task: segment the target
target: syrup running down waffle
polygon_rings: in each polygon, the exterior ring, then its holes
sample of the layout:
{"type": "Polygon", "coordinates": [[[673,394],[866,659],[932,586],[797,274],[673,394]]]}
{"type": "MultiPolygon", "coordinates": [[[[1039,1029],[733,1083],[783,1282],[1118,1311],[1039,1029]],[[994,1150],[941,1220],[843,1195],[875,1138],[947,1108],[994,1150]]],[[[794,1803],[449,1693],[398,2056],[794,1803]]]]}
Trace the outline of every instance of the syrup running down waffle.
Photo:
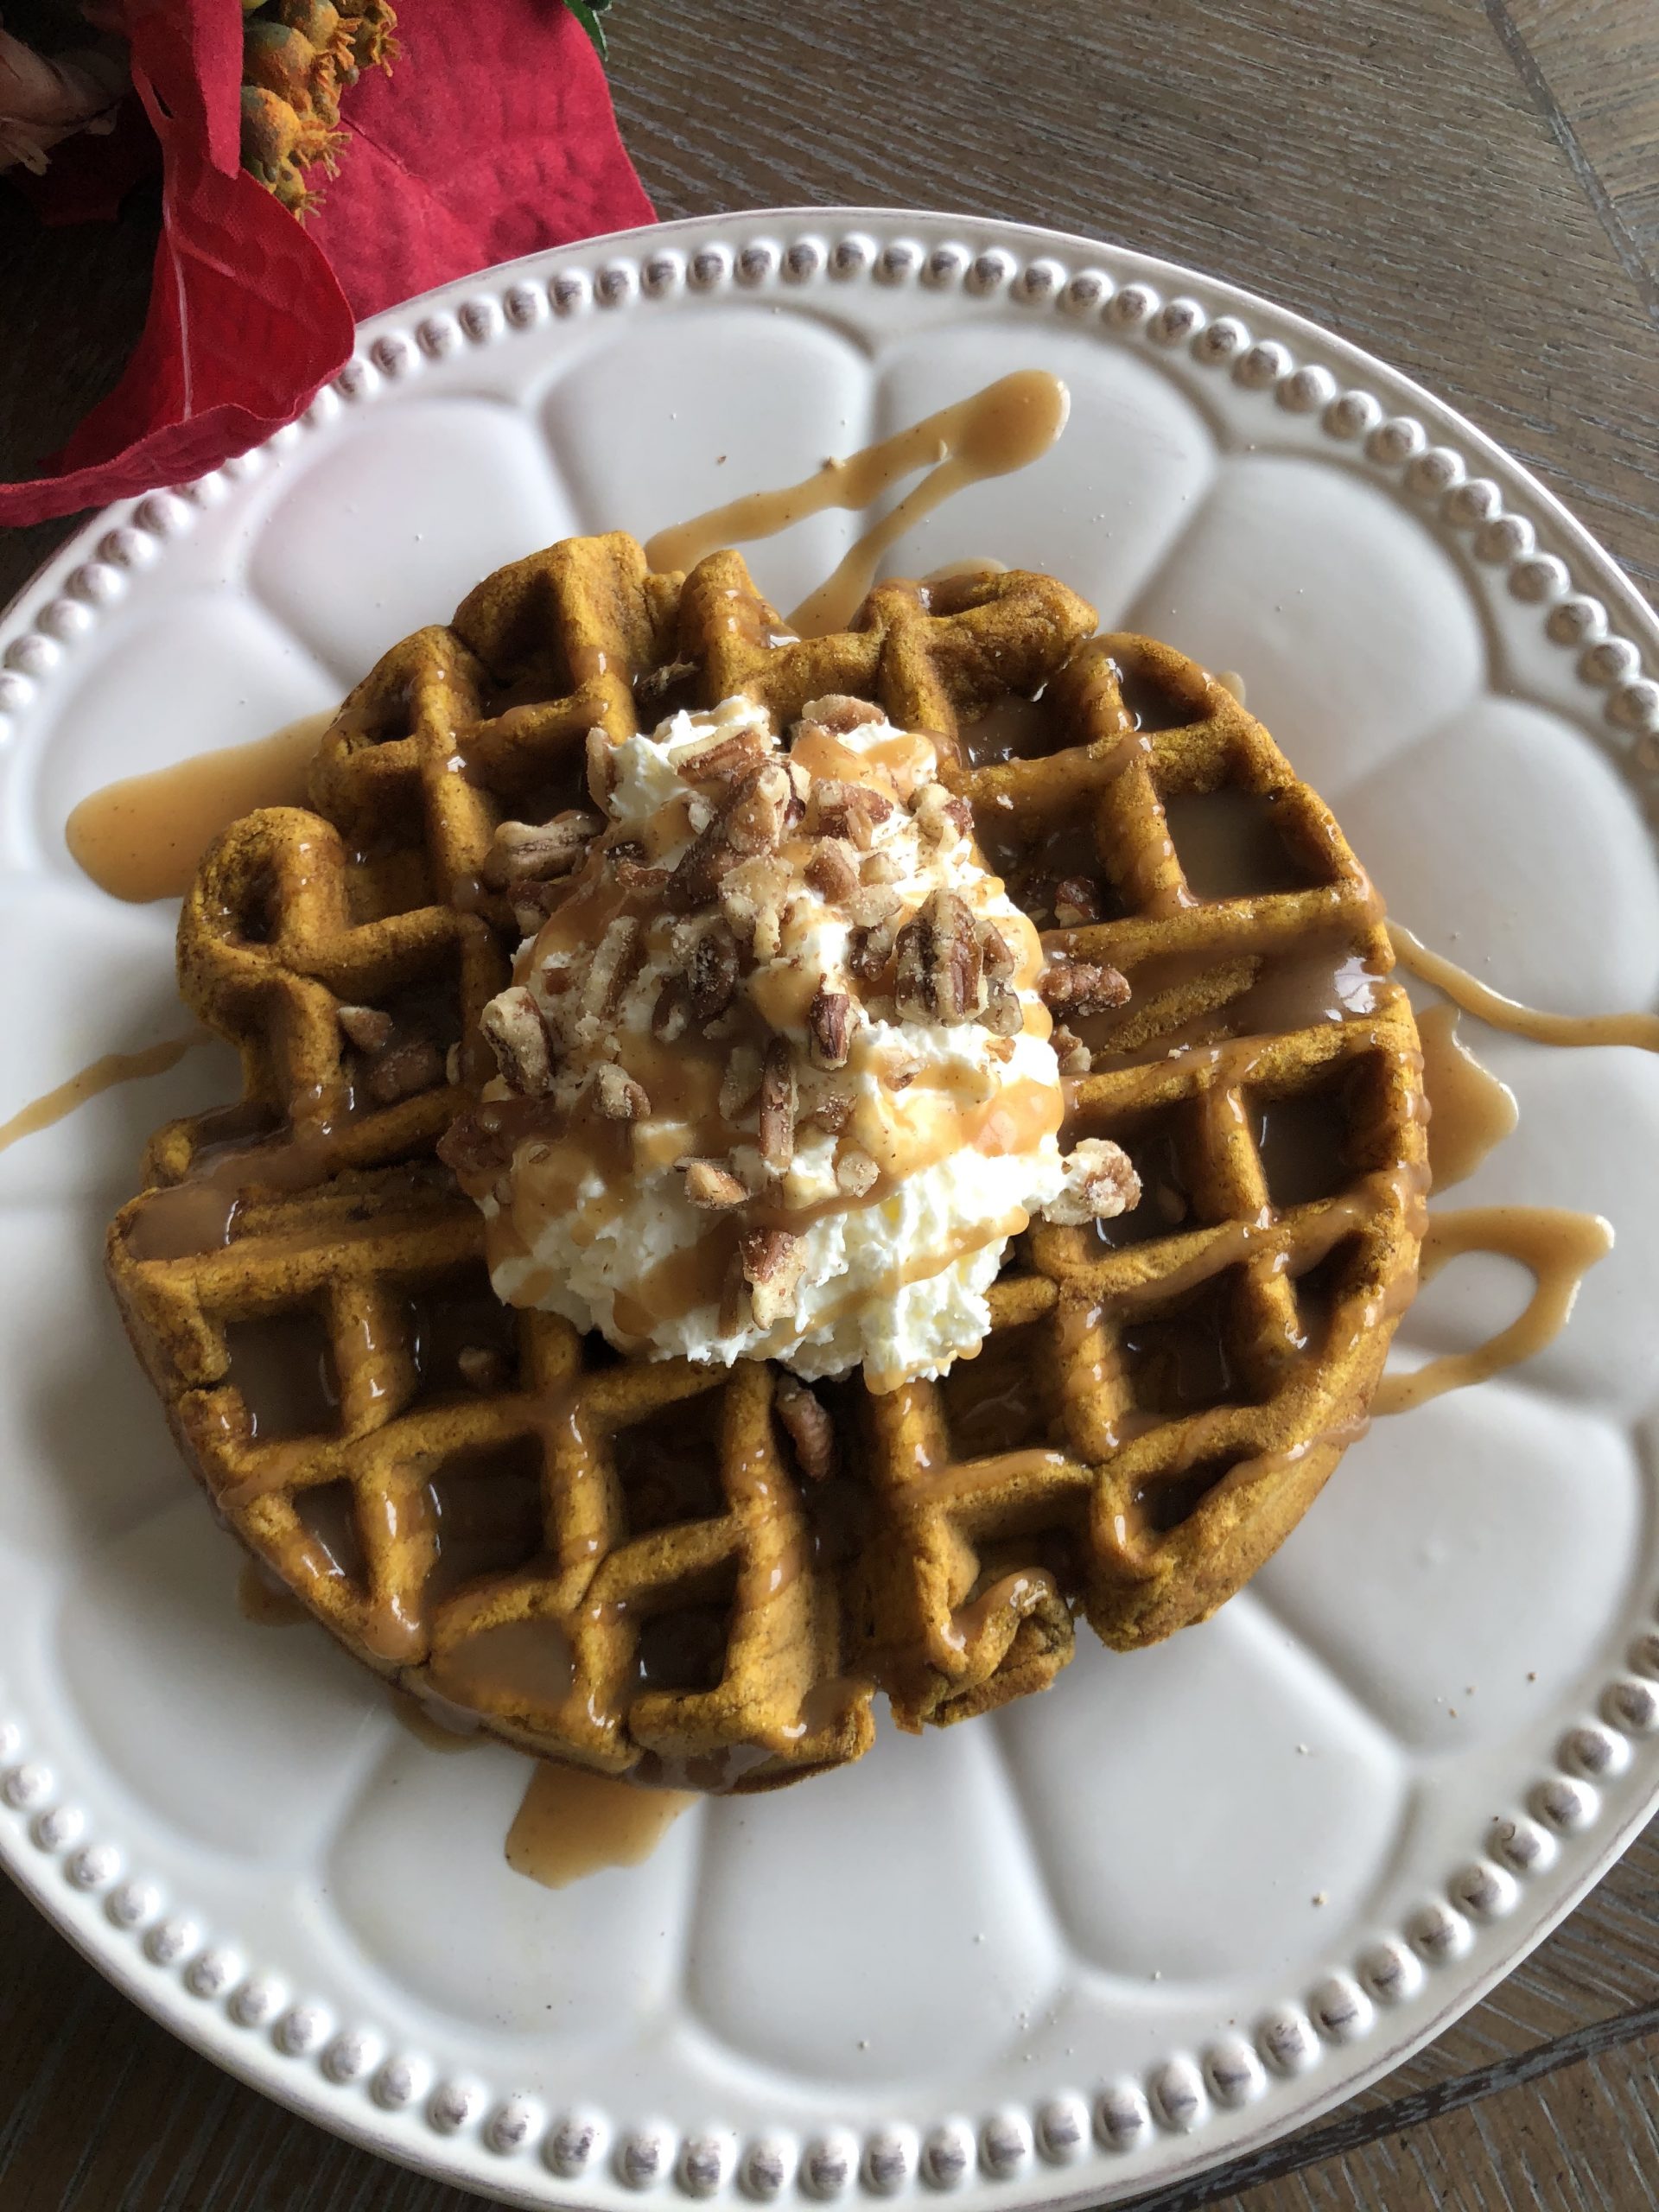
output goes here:
{"type": "Polygon", "coordinates": [[[847,632],[795,641],[731,552],[663,577],[623,537],[569,541],[486,580],[454,618],[394,647],[347,701],[321,745],[307,809],[270,809],[237,823],[205,859],[181,919],[180,985],[191,1008],[242,1052],[241,1105],[158,1132],[141,1194],[111,1227],[109,1268],[128,1326],[188,1459],[231,1529],[359,1658],[526,1749],[637,1778],[750,1790],[844,1763],[868,1747],[878,1687],[905,1726],[963,1719],[1046,1684],[1071,1655],[1077,1612],[1114,1645],[1147,1643],[1215,1609],[1293,1527],[1358,1428],[1415,1268],[1427,1174],[1417,1038],[1372,892],[1330,815],[1237,702],[1182,656],[1139,638],[1095,638],[1093,610],[1053,579],[1015,573],[878,587],[847,632]],[[1009,1249],[983,1349],[942,1378],[874,1396],[857,1377],[804,1391],[771,1367],[625,1359],[550,1314],[509,1313],[489,1293],[481,1218],[435,1156],[437,1140],[492,1071],[478,1016],[507,977],[524,918],[485,877],[496,825],[587,805],[586,747],[741,692],[767,706],[781,734],[811,698],[848,694],[935,738],[987,859],[1041,930],[1052,967],[1104,960],[1129,977],[1131,1000],[1062,1035],[1074,1141],[1112,1136],[1136,1160],[1145,1194],[1135,1213],[1077,1230],[1038,1224],[1009,1249]]]}

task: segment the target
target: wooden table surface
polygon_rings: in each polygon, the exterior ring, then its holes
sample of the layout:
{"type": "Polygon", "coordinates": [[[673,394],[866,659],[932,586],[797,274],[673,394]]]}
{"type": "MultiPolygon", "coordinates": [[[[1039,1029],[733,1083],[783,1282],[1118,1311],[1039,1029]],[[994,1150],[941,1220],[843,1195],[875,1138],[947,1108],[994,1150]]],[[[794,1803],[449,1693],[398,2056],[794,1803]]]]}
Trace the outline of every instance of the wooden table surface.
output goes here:
{"type": "MultiPolygon", "coordinates": [[[[620,0],[613,13],[611,76],[624,135],[663,216],[827,200],[935,207],[1039,221],[1161,252],[1260,290],[1373,349],[1452,401],[1540,473],[1651,592],[1659,571],[1659,16],[1648,0],[620,0]]],[[[1649,2209],[1659,2199],[1659,1822],[1591,1897],[1508,1981],[1437,2044],[1332,2117],[1249,2160],[1141,2205],[1287,2212],[1294,2208],[1649,2209]]],[[[477,2200],[408,2176],[289,2115],[185,2050],[104,1982],[0,1882],[0,2209],[14,2212],[455,2212],[477,2200]]],[[[116,226],[47,232],[0,187],[0,473],[23,474],[111,382],[143,314],[155,215],[141,194],[116,226]]],[[[67,525],[0,534],[0,602],[23,582],[67,525]]]]}

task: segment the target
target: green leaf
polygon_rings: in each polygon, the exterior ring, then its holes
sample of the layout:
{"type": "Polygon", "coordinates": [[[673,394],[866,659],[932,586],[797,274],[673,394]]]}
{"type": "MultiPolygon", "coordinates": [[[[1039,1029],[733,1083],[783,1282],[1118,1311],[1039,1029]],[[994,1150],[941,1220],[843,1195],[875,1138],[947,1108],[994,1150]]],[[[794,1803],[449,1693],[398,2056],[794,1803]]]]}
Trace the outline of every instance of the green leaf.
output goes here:
{"type": "Polygon", "coordinates": [[[607,52],[606,35],[600,18],[602,11],[611,4],[611,0],[565,0],[566,5],[589,37],[602,60],[606,58],[607,52]]]}

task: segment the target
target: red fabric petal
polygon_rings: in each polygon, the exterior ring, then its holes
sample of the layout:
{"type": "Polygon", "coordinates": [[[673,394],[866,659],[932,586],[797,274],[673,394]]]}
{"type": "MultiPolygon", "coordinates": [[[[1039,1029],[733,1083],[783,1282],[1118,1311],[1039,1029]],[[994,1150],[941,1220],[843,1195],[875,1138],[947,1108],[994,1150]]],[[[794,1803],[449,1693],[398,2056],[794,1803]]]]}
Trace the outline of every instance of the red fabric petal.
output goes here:
{"type": "Polygon", "coordinates": [[[403,54],[391,80],[373,72],[346,95],[342,113],[351,132],[322,206],[302,225],[238,168],[242,18],[239,0],[125,0],[135,80],[162,149],[164,219],[147,324],[119,386],[83,423],[43,478],[0,488],[0,524],[22,524],[201,474],[294,417],[351,352],[353,318],[504,258],[652,219],[652,211],[619,140],[601,65],[561,0],[409,0],[398,29],[403,54]]]}

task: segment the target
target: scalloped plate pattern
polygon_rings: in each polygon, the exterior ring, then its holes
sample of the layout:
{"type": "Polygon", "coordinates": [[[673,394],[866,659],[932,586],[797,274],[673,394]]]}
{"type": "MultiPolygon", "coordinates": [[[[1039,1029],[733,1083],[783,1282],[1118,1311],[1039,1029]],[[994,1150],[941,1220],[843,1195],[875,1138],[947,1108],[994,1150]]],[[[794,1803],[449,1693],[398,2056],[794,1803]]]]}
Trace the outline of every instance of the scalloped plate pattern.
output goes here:
{"type": "MultiPolygon", "coordinates": [[[[236,1608],[237,1559],[179,1467],[99,1281],[99,1235],[154,1123],[229,1094],[229,1055],[203,1051],[0,1156],[0,1854],[46,1911],[115,1982],[200,2050],[318,2121],[400,2160],[516,2204],[627,2207],[644,2197],[953,2201],[968,2209],[1113,2201],[1253,2147],[1351,2094],[1466,2009],[1574,1904],[1659,1802],[1659,1550],[1652,1445],[1659,1328],[1659,1064],[1629,1051],[1561,1054],[1482,1036],[1523,1118],[1465,1195],[1594,1207],[1622,1233],[1560,1344],[1527,1370],[1372,1431],[1256,1584],[1205,1627],[1127,1659],[1088,1648],[1048,1698],[918,1743],[887,1732],[865,1763],[781,1796],[699,1804],[644,1865],[552,1893],[510,1873],[500,1850],[525,1763],[498,1745],[443,1758],[401,1732],[372,1681],[309,1630],[258,1630],[236,1608]]],[[[1370,357],[1267,303],[1172,265],[1058,234],[933,215],[818,209],[670,225],[493,270],[378,318],[301,422],[210,476],[109,512],[74,537],[0,622],[0,908],[30,950],[0,972],[0,1112],[99,1056],[178,1033],[167,912],[117,907],[78,877],[62,842],[68,808],[99,785],[327,707],[396,637],[447,610],[488,569],[574,530],[652,531],[758,484],[785,481],[1020,365],[1053,368],[1073,394],[1067,435],[1039,465],[955,499],[898,549],[911,572],[976,552],[1058,572],[1102,609],[1244,677],[1250,705],[1329,798],[1401,917],[1509,990],[1573,1010],[1651,1001],[1659,985],[1659,884],[1651,816],[1659,749],[1659,626],[1611,563],[1534,480],[1468,423],[1370,357]]],[[[1514,1270],[1477,1262],[1441,1276],[1401,1331],[1404,1360],[1473,1340],[1516,1310],[1514,1270]]],[[[762,587],[786,606],[823,576],[859,525],[832,513],[752,551],[762,587]]]]}

